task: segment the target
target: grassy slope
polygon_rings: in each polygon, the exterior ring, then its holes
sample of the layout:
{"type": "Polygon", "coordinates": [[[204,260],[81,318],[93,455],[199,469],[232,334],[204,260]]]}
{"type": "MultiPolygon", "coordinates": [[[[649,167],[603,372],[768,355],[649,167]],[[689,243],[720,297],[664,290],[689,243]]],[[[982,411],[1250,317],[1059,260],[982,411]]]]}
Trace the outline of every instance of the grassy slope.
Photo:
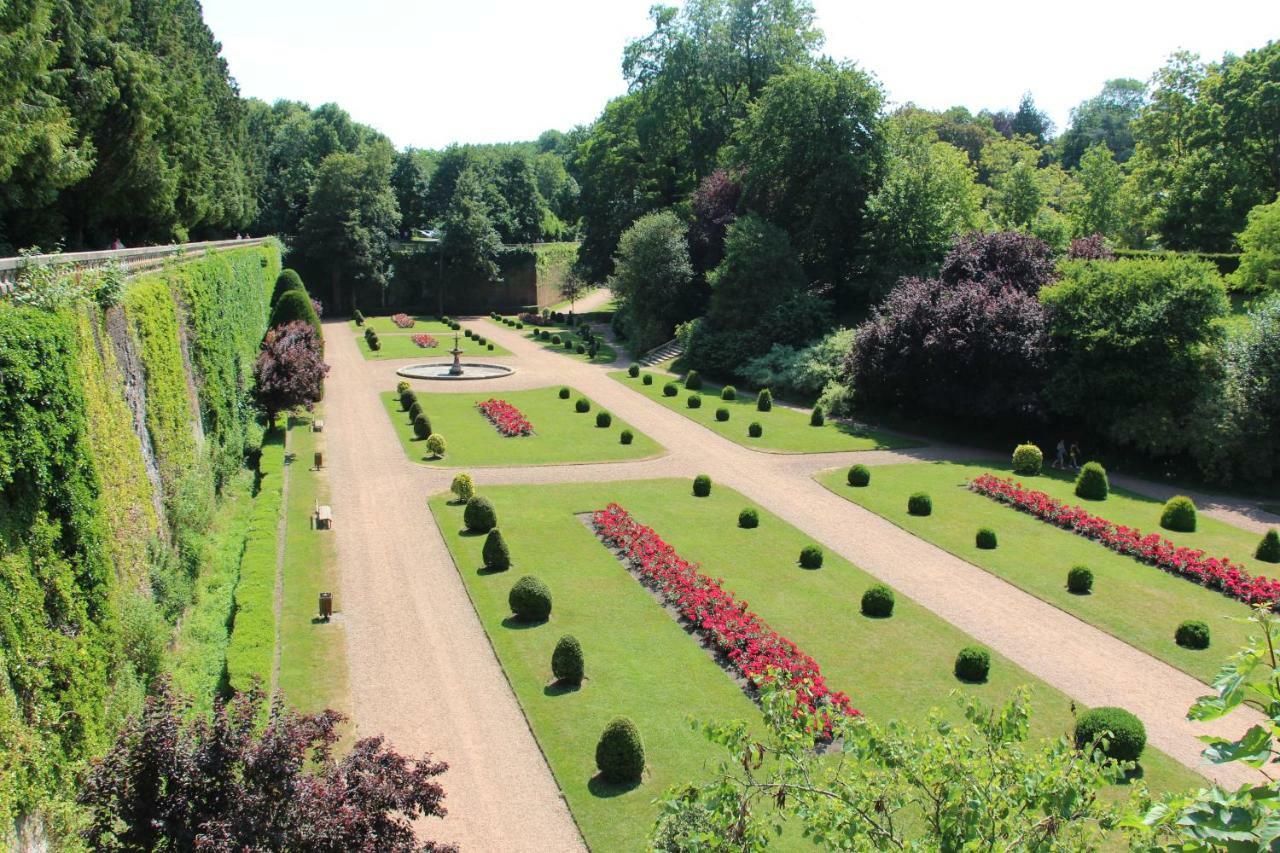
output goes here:
{"type": "Polygon", "coordinates": [[[447,454],[442,460],[431,460],[425,448],[425,441],[415,438],[407,413],[402,410],[394,392],[384,392],[381,397],[408,456],[418,462],[451,466],[506,466],[636,459],[657,455],[663,448],[615,416],[609,428],[597,428],[595,418],[599,408],[593,401],[589,413],[576,413],[574,403],[583,395],[574,392],[568,400],[558,399],[558,386],[495,395],[520,409],[534,426],[535,435],[504,437],[475,407],[475,403],[494,397],[493,393],[419,393],[419,398],[435,432],[443,435],[447,443],[447,454]],[[635,439],[631,445],[621,445],[619,436],[623,429],[631,429],[635,439]]]}
{"type": "Polygon", "coordinates": [[[700,409],[689,409],[686,402],[691,395],[673,375],[654,372],[653,385],[642,385],[642,377],[630,378],[626,371],[614,371],[608,375],[638,392],[727,438],[751,449],[799,453],[867,450],[916,446],[918,442],[875,430],[863,430],[829,419],[823,427],[810,426],[809,414],[775,404],[770,412],[757,412],[755,394],[740,393],[735,401],[720,400],[720,387],[707,383],[701,392],[702,404],[700,409]],[[752,421],[762,424],[763,436],[753,439],[748,436],[748,426],[752,421]],[[675,397],[663,396],[662,389],[668,382],[676,382],[679,390],[675,397]],[[715,412],[722,406],[730,411],[729,421],[716,421],[715,412]]]}
{"type": "MultiPolygon", "coordinates": [[[[962,686],[950,672],[956,651],[972,641],[957,629],[901,596],[892,620],[868,620],[857,613],[857,598],[874,580],[847,562],[830,555],[821,571],[803,571],[794,562],[807,538],[763,510],[758,530],[737,529],[737,513],[750,502],[720,486],[706,499],[691,498],[686,481],[661,480],[629,483],[496,487],[484,491],[496,503],[500,524],[513,553],[513,570],[499,575],[480,574],[482,537],[461,534],[461,510],[439,495],[430,503],[485,628],[588,843],[597,850],[637,849],[658,810],[651,802],[670,785],[702,776],[719,753],[687,727],[687,717],[757,719],[755,710],[730,680],[574,516],[617,500],[711,574],[720,577],[772,625],[817,659],[833,686],[848,691],[863,711],[876,717],[921,721],[933,706],[959,716],[951,691],[973,692],[990,702],[1002,701],[1018,685],[1029,685],[1036,710],[1035,731],[1054,735],[1070,727],[1067,697],[995,654],[989,683],[962,686]],[[594,744],[604,723],[617,713],[633,717],[644,737],[651,771],[640,789],[623,793],[592,788],[594,744]],[[526,629],[509,625],[506,597],[512,583],[523,574],[538,574],[553,591],[553,614],[550,623],[526,629]],[[570,632],[583,643],[589,680],[581,691],[562,695],[548,689],[550,654],[558,638],[570,632]]],[[[1147,781],[1156,789],[1191,787],[1201,778],[1152,749],[1144,762],[1147,781]]]]}
{"type": "MultiPolygon", "coordinates": [[[[1247,616],[1248,607],[1219,593],[1191,583],[969,491],[963,484],[983,472],[1010,473],[1006,464],[923,463],[873,467],[870,487],[848,487],[845,468],[819,476],[821,484],[915,534],[1202,680],[1209,682],[1226,656],[1244,643],[1248,633],[1245,625],[1230,618],[1247,616]],[[1195,651],[1181,648],[1173,642],[1174,629],[1182,620],[1203,618],[1211,627],[1213,642],[1209,650],[1195,651]],[[1075,596],[1064,588],[1068,568],[1079,563],[1091,567],[1096,578],[1092,595],[1075,596]],[[906,511],[907,497],[916,490],[930,493],[935,511],[928,517],[910,516],[906,511]],[[999,548],[989,551],[977,549],[973,540],[978,527],[990,527],[998,533],[999,548]]],[[[1070,478],[1053,471],[1049,476],[1023,479],[1024,484],[1065,500],[1085,505],[1097,515],[1150,532],[1161,532],[1174,541],[1245,562],[1252,571],[1266,571],[1263,564],[1251,559],[1255,535],[1201,515],[1197,534],[1175,534],[1158,527],[1159,501],[1120,491],[1103,502],[1086,502],[1074,497],[1070,478]]]]}

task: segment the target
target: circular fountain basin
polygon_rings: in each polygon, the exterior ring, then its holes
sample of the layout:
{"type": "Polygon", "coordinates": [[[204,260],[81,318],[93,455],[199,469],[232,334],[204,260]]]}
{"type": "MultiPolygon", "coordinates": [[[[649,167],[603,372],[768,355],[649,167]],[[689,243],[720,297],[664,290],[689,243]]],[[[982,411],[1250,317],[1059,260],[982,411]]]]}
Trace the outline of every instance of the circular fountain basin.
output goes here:
{"type": "Polygon", "coordinates": [[[500,378],[514,373],[514,368],[494,364],[472,363],[461,363],[462,374],[458,375],[449,373],[453,368],[452,364],[445,362],[410,365],[398,370],[396,374],[407,378],[430,380],[478,380],[500,378]]]}

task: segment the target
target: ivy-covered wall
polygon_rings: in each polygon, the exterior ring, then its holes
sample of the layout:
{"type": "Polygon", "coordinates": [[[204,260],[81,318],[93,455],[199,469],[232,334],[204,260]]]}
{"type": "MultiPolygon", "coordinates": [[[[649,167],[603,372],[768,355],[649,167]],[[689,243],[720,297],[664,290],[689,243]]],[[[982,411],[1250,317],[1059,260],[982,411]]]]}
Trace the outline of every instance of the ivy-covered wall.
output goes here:
{"type": "MultiPolygon", "coordinates": [[[[55,835],[72,827],[75,782],[86,760],[104,749],[127,714],[137,709],[150,679],[179,665],[199,673],[219,673],[225,662],[181,661],[170,652],[175,626],[196,600],[202,574],[244,548],[224,534],[246,526],[220,523],[220,492],[227,484],[253,482],[243,471],[262,438],[247,394],[253,357],[266,326],[268,298],[280,265],[279,245],[229,249],[129,281],[118,306],[101,306],[85,295],[42,309],[0,301],[0,844],[19,816],[37,814],[55,835]]],[[[189,675],[179,682],[211,693],[211,678],[189,675]]],[[[210,642],[206,647],[225,655],[225,643],[210,642]]],[[[232,624],[229,613],[204,621],[232,624]]]]}

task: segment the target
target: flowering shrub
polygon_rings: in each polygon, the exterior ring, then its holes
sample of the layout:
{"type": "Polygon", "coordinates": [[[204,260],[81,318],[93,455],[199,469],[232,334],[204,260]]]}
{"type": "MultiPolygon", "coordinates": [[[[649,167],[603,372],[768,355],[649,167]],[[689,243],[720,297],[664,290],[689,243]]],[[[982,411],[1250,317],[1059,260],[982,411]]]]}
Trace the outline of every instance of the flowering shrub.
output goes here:
{"type": "Polygon", "coordinates": [[[834,715],[858,715],[847,694],[829,689],[817,663],[786,638],[773,631],[764,620],[722,587],[722,580],[701,574],[699,567],[681,558],[654,530],[638,523],[625,509],[615,503],[593,514],[593,527],[605,543],[620,550],[624,559],[659,596],[674,608],[755,688],[777,679],[786,689],[796,691],[799,703],[818,720],[823,730],[814,734],[827,735],[834,715]]]}
{"type": "Polygon", "coordinates": [[[416,324],[414,318],[404,313],[399,313],[392,315],[391,320],[397,327],[406,329],[411,328],[416,324]]]}
{"type": "Polygon", "coordinates": [[[527,312],[524,312],[518,315],[519,322],[537,326],[552,325],[551,317],[544,317],[540,315],[527,312]]]}
{"type": "Polygon", "coordinates": [[[414,343],[422,348],[433,348],[439,345],[438,339],[429,334],[414,334],[411,339],[414,343]]]}
{"type": "Polygon", "coordinates": [[[502,435],[507,437],[533,435],[532,425],[518,409],[505,401],[492,398],[485,401],[477,403],[476,407],[485,415],[502,435]]]}
{"type": "Polygon", "coordinates": [[[1144,534],[1139,530],[1114,523],[1090,513],[1082,507],[1070,506],[1042,492],[1028,489],[1011,480],[984,473],[970,482],[969,488],[978,493],[1098,542],[1115,551],[1133,557],[1170,573],[1181,576],[1249,604],[1276,602],[1280,597],[1280,580],[1251,575],[1245,568],[1226,558],[1206,557],[1202,550],[1177,545],[1157,534],[1144,534]]]}

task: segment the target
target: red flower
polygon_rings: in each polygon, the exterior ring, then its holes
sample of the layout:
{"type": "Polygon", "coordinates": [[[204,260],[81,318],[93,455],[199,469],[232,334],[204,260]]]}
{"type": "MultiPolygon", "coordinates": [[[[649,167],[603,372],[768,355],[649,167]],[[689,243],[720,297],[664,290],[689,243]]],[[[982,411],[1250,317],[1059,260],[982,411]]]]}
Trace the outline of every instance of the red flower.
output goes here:
{"type": "Polygon", "coordinates": [[[518,409],[505,401],[492,398],[483,402],[477,403],[476,407],[489,419],[501,434],[508,437],[533,435],[532,425],[518,409]]]}
{"type": "Polygon", "coordinates": [[[412,328],[415,324],[414,318],[404,313],[399,313],[392,315],[391,319],[394,324],[401,328],[412,328]]]}
{"type": "Polygon", "coordinates": [[[414,343],[420,347],[425,348],[433,348],[438,346],[438,340],[431,335],[427,334],[414,334],[411,338],[414,343]]]}

